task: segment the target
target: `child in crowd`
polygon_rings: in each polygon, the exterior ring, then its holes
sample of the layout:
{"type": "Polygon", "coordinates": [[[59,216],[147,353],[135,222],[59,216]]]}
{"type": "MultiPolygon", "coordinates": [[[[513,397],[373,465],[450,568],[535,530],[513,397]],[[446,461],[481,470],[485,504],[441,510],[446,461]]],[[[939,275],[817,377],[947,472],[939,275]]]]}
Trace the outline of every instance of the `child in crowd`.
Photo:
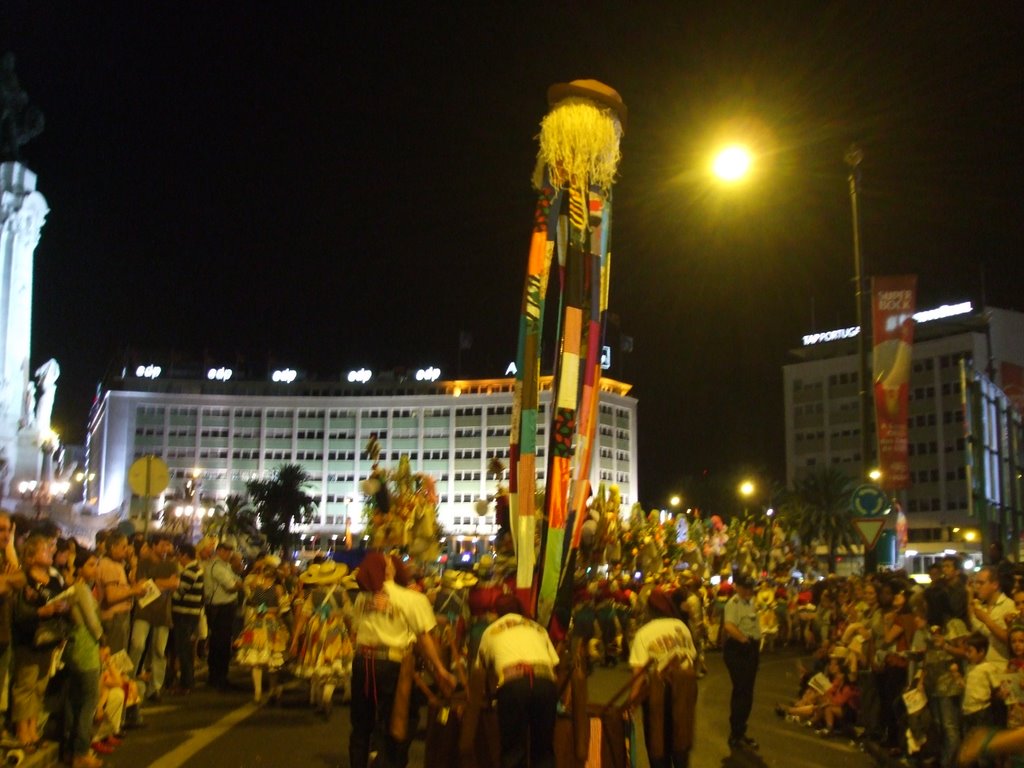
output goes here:
{"type": "Polygon", "coordinates": [[[988,638],[979,632],[973,632],[966,638],[964,647],[965,657],[968,665],[964,683],[964,694],[962,703],[963,723],[964,731],[983,726],[991,726],[993,722],[991,706],[993,689],[997,687],[996,676],[1003,671],[997,662],[990,662],[985,660],[989,644],[988,638]]]}
{"type": "Polygon", "coordinates": [[[830,681],[829,687],[822,692],[817,689],[812,682],[799,700],[789,707],[780,705],[776,707],[776,713],[781,716],[801,721],[817,728],[819,735],[828,735],[839,726],[852,722],[858,707],[859,691],[855,682],[856,674],[856,659],[844,646],[835,646],[830,654],[826,674],[830,681]]]}
{"type": "MultiPolygon", "coordinates": [[[[1024,691],[1024,624],[1017,623],[1010,626],[1008,641],[1011,653],[1006,672],[1007,676],[1001,688],[1001,695],[1006,700],[1007,708],[1007,728],[1014,729],[1024,727],[1024,700],[1021,696],[1021,691],[1024,691]]],[[[1013,755],[1010,760],[1011,768],[1024,768],[1024,755],[1013,755]]]]}

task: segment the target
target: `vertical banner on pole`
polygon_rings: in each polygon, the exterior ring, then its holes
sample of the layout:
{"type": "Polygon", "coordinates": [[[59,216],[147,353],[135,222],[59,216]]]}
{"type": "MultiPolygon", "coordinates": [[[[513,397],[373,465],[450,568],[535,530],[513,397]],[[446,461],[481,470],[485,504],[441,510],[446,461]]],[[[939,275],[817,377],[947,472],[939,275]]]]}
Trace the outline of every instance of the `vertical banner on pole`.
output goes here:
{"type": "Polygon", "coordinates": [[[908,407],[916,297],[916,275],[872,277],[873,380],[879,460],[884,484],[888,489],[901,489],[909,487],[908,437],[909,411],[908,407]]]}

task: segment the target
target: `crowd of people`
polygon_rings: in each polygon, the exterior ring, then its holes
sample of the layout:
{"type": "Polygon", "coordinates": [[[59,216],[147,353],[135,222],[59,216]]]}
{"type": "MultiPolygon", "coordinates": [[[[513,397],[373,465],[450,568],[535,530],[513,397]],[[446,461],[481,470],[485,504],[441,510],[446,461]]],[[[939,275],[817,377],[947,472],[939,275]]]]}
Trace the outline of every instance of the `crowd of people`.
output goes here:
{"type": "MultiPolygon", "coordinates": [[[[1006,561],[965,574],[957,557],[946,556],[921,586],[900,573],[799,580],[782,571],[758,580],[741,571],[711,580],[679,563],[645,575],[615,562],[580,568],[575,581],[570,620],[543,627],[532,620],[515,587],[516,559],[507,534],[474,564],[428,573],[399,555],[368,551],[355,571],[323,554],[301,569],[266,551],[247,560],[228,542],[206,537],[194,546],[158,532],[147,536],[109,529],[96,535],[95,549],[86,549],[48,521],[29,521],[0,511],[0,708],[5,714],[4,744],[34,752],[44,734],[60,741],[62,756],[74,768],[96,768],[141,721],[146,702],[190,694],[197,683],[197,665],[204,659],[209,687],[232,691],[231,664],[249,671],[254,704],[278,705],[286,677],[305,681],[310,708],[329,718],[335,699],[351,700],[350,765],[405,766],[423,707],[460,700],[458,728],[473,732],[481,710],[496,703],[499,759],[508,765],[553,766],[556,712],[567,677],[598,665],[629,664],[634,674],[626,706],[643,708],[644,737],[653,768],[687,766],[692,745],[697,679],[707,674],[706,653],[720,649],[732,684],[728,741],[731,749],[758,750],[747,729],[760,654],[781,645],[799,645],[810,662],[801,666],[801,686],[776,712],[789,723],[874,744],[893,757],[950,768],[961,758],[999,766],[997,755],[1014,751],[1024,722],[1024,581],[1006,561]]],[[[460,749],[474,749],[472,733],[459,735],[460,749]]]]}

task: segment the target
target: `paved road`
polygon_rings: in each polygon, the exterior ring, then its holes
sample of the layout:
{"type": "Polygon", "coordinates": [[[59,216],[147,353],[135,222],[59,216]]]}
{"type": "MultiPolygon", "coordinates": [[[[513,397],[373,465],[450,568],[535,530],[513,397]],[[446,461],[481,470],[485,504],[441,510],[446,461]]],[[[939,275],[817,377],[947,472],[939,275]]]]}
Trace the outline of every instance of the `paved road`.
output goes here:
{"type": "MultiPolygon", "coordinates": [[[[316,717],[305,705],[303,688],[296,686],[288,691],[282,707],[253,707],[246,689],[226,694],[199,690],[186,700],[165,697],[162,704],[150,706],[145,710],[146,727],[131,733],[124,745],[104,762],[111,768],[177,768],[182,765],[203,768],[348,768],[347,741],[350,727],[348,706],[337,706],[329,722],[316,717]]],[[[752,765],[785,768],[868,768],[875,763],[847,741],[819,738],[809,728],[783,722],[772,713],[773,703],[791,697],[796,687],[796,656],[787,652],[763,655],[749,733],[761,743],[760,755],[730,754],[722,724],[727,721],[730,685],[719,654],[709,654],[710,674],[700,682],[697,721],[698,742],[690,760],[692,768],[745,768],[752,765]]],[[[597,670],[590,680],[591,700],[601,702],[628,680],[627,667],[597,670]]],[[[423,743],[417,740],[413,745],[411,766],[423,765],[423,743]]],[[[232,677],[240,685],[247,679],[240,669],[232,677]]],[[[647,768],[646,755],[641,755],[638,768],[647,768]]]]}

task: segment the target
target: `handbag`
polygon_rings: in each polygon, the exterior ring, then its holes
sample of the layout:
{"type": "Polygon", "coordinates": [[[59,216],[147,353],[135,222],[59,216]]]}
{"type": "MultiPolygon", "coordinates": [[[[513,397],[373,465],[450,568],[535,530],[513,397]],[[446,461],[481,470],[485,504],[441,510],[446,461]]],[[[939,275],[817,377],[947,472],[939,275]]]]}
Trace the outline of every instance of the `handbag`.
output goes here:
{"type": "Polygon", "coordinates": [[[33,648],[40,649],[53,648],[67,639],[70,633],[70,627],[67,621],[60,617],[55,617],[38,622],[33,638],[33,648]]]}

